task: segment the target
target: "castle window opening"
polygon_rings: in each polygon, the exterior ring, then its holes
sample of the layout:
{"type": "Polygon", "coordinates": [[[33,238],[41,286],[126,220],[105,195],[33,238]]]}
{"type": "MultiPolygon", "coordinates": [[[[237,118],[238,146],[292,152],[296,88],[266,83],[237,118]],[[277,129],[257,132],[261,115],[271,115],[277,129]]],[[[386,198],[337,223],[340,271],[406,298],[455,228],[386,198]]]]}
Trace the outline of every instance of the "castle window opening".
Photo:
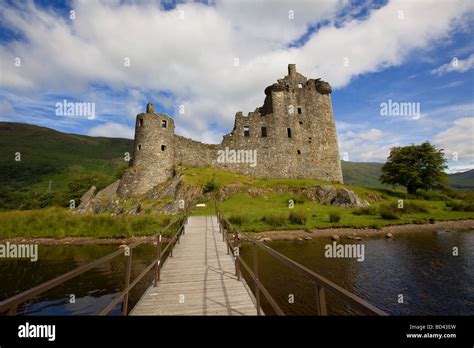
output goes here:
{"type": "Polygon", "coordinates": [[[302,114],[302,110],[299,106],[298,110],[298,114],[302,114]]]}
{"type": "Polygon", "coordinates": [[[250,135],[250,133],[249,126],[244,126],[243,128],[244,132],[244,136],[246,137],[249,137],[250,135]]]}
{"type": "Polygon", "coordinates": [[[165,151],[166,149],[166,145],[161,145],[161,151],[165,151]]]}
{"type": "Polygon", "coordinates": [[[139,127],[142,127],[143,125],[143,119],[140,118],[139,121],[139,127]]]}
{"type": "Polygon", "coordinates": [[[299,124],[302,125],[304,123],[301,121],[299,121],[299,124]]]}
{"type": "Polygon", "coordinates": [[[287,134],[288,138],[291,138],[292,137],[291,128],[287,128],[287,134]]]}
{"type": "Polygon", "coordinates": [[[297,154],[299,154],[300,156],[301,152],[300,150],[299,150],[297,150],[297,154]]]}
{"type": "Polygon", "coordinates": [[[138,147],[138,151],[142,150],[141,149],[141,144],[139,144],[138,147]]]}
{"type": "Polygon", "coordinates": [[[267,137],[267,129],[266,127],[262,127],[261,130],[261,136],[263,137],[267,137]]]}
{"type": "Polygon", "coordinates": [[[167,121],[166,120],[162,120],[161,123],[162,128],[167,128],[167,121]]]}
{"type": "Polygon", "coordinates": [[[298,88],[303,88],[303,86],[300,82],[298,85],[298,88]]]}

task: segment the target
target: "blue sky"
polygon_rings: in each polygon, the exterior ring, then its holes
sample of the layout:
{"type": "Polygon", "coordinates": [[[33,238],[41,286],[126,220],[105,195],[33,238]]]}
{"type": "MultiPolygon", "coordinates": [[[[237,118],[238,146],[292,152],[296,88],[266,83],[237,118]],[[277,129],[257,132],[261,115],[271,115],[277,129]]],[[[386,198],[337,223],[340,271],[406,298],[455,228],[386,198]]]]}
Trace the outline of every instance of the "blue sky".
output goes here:
{"type": "Polygon", "coordinates": [[[135,115],[144,111],[146,102],[153,102],[157,110],[176,118],[177,133],[200,141],[216,143],[232,129],[234,115],[238,110],[246,114],[263,104],[265,87],[287,74],[287,63],[296,63],[298,71],[309,78],[322,78],[333,85],[332,99],[341,155],[352,161],[384,161],[391,147],[428,140],[445,150],[451,172],[474,168],[474,79],[473,2],[467,0],[449,1],[241,1],[177,2],[169,1],[33,1],[22,3],[0,0],[0,55],[1,59],[0,120],[36,124],[67,132],[98,136],[133,137],[135,115]],[[55,105],[64,101],[95,103],[95,117],[57,115],[55,105]],[[419,114],[381,116],[381,105],[389,102],[393,104],[409,103],[419,106],[419,114]]]}

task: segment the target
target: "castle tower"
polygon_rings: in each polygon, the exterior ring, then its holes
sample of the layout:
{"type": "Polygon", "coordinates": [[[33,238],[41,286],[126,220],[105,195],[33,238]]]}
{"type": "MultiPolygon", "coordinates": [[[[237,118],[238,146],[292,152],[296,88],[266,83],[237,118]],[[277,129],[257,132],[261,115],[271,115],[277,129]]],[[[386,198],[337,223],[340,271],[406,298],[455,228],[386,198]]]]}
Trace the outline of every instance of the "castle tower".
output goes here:
{"type": "Polygon", "coordinates": [[[139,114],[136,118],[134,146],[133,155],[128,172],[124,176],[121,181],[118,191],[121,196],[138,195],[148,192],[152,188],[158,183],[165,181],[173,175],[174,157],[173,143],[174,135],[174,123],[173,119],[163,114],[155,114],[153,104],[147,104],[146,113],[139,114]]]}
{"type": "Polygon", "coordinates": [[[245,174],[262,177],[301,178],[312,178],[328,181],[343,182],[337,138],[331,100],[332,90],[330,84],[319,79],[309,79],[297,72],[295,64],[288,64],[288,74],[281,80],[265,89],[265,100],[263,106],[245,116],[237,112],[234,128],[231,134],[224,137],[224,142],[229,148],[258,149],[258,165],[253,168],[242,166],[235,169],[245,174]]]}

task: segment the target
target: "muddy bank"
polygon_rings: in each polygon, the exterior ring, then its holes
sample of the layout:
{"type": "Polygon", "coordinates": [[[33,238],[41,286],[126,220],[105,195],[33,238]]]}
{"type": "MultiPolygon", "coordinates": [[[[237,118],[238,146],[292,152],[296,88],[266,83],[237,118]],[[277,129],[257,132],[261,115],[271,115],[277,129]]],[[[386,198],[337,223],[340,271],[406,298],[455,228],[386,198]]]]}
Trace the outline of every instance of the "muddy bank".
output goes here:
{"type": "MultiPolygon", "coordinates": [[[[246,233],[250,236],[258,239],[267,238],[274,240],[308,240],[321,237],[331,237],[335,235],[342,237],[362,237],[383,236],[390,232],[394,236],[399,233],[406,233],[428,231],[438,231],[442,230],[453,231],[474,231],[474,220],[459,220],[455,221],[442,221],[431,224],[410,224],[386,226],[380,229],[375,229],[366,227],[358,228],[343,227],[337,228],[290,230],[269,231],[254,233],[246,233]]],[[[24,244],[29,243],[33,244],[48,245],[117,245],[129,244],[142,241],[149,239],[150,243],[155,242],[147,236],[142,237],[122,238],[104,238],[76,237],[54,238],[26,238],[22,237],[14,238],[0,239],[0,243],[11,242],[9,243],[24,244]]],[[[163,242],[168,241],[164,237],[163,242]]]]}
{"type": "Polygon", "coordinates": [[[324,237],[330,237],[336,235],[340,237],[361,237],[384,236],[390,232],[394,237],[399,233],[404,233],[438,231],[442,230],[451,231],[474,231],[474,220],[458,220],[456,221],[441,221],[430,224],[410,224],[386,226],[379,229],[375,229],[366,227],[360,228],[346,228],[348,227],[317,229],[268,231],[256,233],[247,233],[253,237],[258,237],[258,239],[269,238],[272,240],[292,240],[305,239],[324,237]]]}
{"type": "MultiPolygon", "coordinates": [[[[14,238],[0,239],[0,243],[4,243],[8,242],[16,244],[29,244],[52,245],[120,245],[128,245],[136,242],[145,241],[149,238],[149,243],[153,243],[153,240],[148,237],[119,238],[103,238],[77,237],[53,238],[22,238],[14,238]]],[[[163,242],[166,242],[166,238],[163,238],[163,242]]]]}

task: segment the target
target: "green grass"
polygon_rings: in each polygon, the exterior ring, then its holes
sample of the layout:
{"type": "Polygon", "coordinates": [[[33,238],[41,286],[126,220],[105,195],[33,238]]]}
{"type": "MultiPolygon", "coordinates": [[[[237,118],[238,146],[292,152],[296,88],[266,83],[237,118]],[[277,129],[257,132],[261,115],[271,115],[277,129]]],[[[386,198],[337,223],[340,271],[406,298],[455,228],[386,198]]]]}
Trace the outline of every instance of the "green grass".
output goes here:
{"type": "Polygon", "coordinates": [[[197,168],[187,168],[182,171],[182,174],[184,174],[184,183],[196,185],[200,185],[204,186],[212,181],[220,187],[227,186],[234,184],[248,184],[253,181],[247,176],[223,170],[206,167],[201,167],[197,168]]]}
{"type": "MultiPolygon", "coordinates": [[[[245,217],[243,224],[238,227],[245,231],[259,232],[269,230],[286,230],[306,228],[353,227],[368,227],[379,228],[387,225],[415,223],[428,223],[431,218],[438,221],[449,220],[474,219],[474,212],[454,211],[446,207],[445,202],[439,201],[404,201],[404,206],[416,203],[417,206],[421,206],[428,212],[413,211],[401,212],[400,219],[394,220],[383,219],[379,213],[380,204],[387,204],[392,205],[397,203],[396,199],[392,197],[381,202],[372,204],[373,208],[376,215],[364,214],[357,215],[352,213],[359,210],[355,208],[339,208],[328,205],[324,205],[309,201],[295,205],[294,209],[289,209],[287,202],[292,197],[292,193],[269,193],[262,197],[256,197],[243,193],[238,193],[219,203],[219,208],[227,218],[238,213],[245,217]],[[288,217],[291,212],[298,213],[307,218],[304,226],[291,223],[288,217]],[[335,212],[340,213],[340,220],[336,222],[330,222],[329,215],[335,212]],[[273,216],[282,216],[287,217],[281,224],[274,224],[273,216]]],[[[208,212],[200,211],[205,215],[213,214],[213,207],[208,212]]]]}
{"type": "Polygon", "coordinates": [[[138,215],[134,216],[111,216],[107,214],[85,215],[74,214],[73,212],[65,208],[54,207],[40,210],[0,212],[0,238],[11,238],[15,237],[36,238],[92,237],[97,238],[125,238],[152,235],[158,232],[171,221],[171,216],[138,215]]]}
{"type": "MultiPolygon", "coordinates": [[[[240,187],[238,191],[217,204],[226,217],[233,219],[240,229],[246,231],[285,230],[307,228],[350,227],[370,227],[379,228],[387,225],[415,223],[427,223],[431,220],[446,220],[469,219],[474,218],[474,213],[459,209],[461,212],[446,206],[447,201],[461,202],[474,200],[474,193],[460,192],[451,192],[452,197],[442,193],[420,191],[419,196],[407,195],[403,188],[397,188],[392,190],[385,188],[369,188],[357,186],[346,186],[339,184],[334,185],[348,188],[371,203],[371,206],[363,208],[340,208],[328,205],[324,205],[313,202],[299,194],[295,194],[289,190],[330,183],[309,179],[274,179],[252,178],[218,169],[204,168],[189,168],[184,171],[185,176],[184,180],[190,183],[205,185],[213,179],[220,187],[236,185],[240,187]],[[260,189],[259,195],[245,193],[250,189],[260,189]],[[404,209],[398,209],[398,199],[403,199],[404,209]],[[382,199],[378,202],[371,202],[370,198],[375,195],[382,199]],[[294,209],[289,208],[288,203],[291,198],[295,203],[294,209]],[[397,216],[388,219],[387,210],[397,216]],[[288,192],[279,193],[274,191],[283,188],[288,192]]],[[[204,208],[197,208],[193,211],[193,215],[214,215],[214,205],[209,195],[201,201],[208,205],[204,208]]]]}

